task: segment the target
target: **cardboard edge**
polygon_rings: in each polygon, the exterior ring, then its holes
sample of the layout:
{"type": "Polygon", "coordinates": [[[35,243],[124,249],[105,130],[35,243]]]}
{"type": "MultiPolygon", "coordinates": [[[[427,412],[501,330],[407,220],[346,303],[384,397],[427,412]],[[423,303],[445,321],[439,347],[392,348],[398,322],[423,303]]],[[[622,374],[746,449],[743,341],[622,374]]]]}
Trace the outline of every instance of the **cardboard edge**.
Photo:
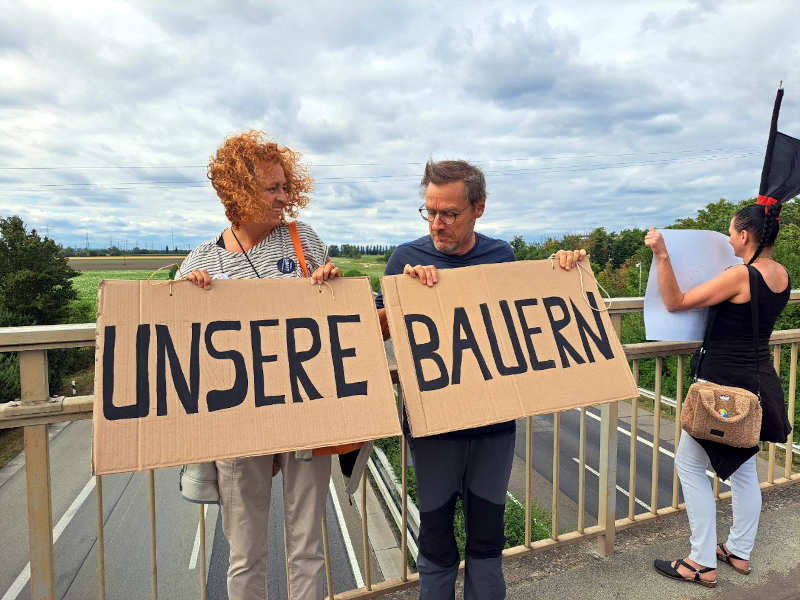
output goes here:
{"type": "MultiPolygon", "coordinates": [[[[319,444],[307,446],[302,446],[280,449],[266,453],[260,452],[256,452],[244,454],[234,454],[215,457],[204,457],[196,460],[192,458],[192,462],[211,462],[219,460],[227,460],[257,456],[263,456],[279,454],[299,450],[312,450],[320,447],[319,444]]],[[[130,472],[143,472],[155,469],[173,468],[187,464],[186,461],[168,461],[156,464],[149,466],[138,465],[127,469],[111,469],[97,470],[93,464],[93,475],[109,475],[130,472]]],[[[366,439],[360,438],[350,440],[346,440],[340,443],[342,444],[373,442],[380,439],[402,436],[402,429],[398,422],[396,429],[381,432],[374,437],[370,437],[366,439]]]]}
{"type": "MultiPolygon", "coordinates": [[[[622,401],[628,401],[638,397],[638,388],[636,394],[632,396],[624,395],[588,404],[584,404],[580,403],[568,405],[556,411],[542,412],[524,413],[507,420],[509,421],[515,421],[519,419],[535,416],[546,415],[572,410],[614,403],[622,401]]],[[[458,429],[441,429],[420,435],[412,435],[412,437],[417,437],[422,438],[454,432],[463,431],[475,428],[507,422],[506,420],[487,423],[466,426],[458,429]]]]}
{"type": "Polygon", "coordinates": [[[101,407],[102,395],[99,390],[100,374],[100,363],[99,359],[100,337],[102,329],[100,324],[103,313],[103,303],[106,284],[106,280],[101,280],[98,285],[96,312],[95,342],[94,389],[93,418],[93,424],[91,446],[91,461],[92,473],[94,476],[98,475],[96,452],[98,429],[95,423],[95,419],[99,418],[101,407]]]}
{"type": "MultiPolygon", "coordinates": [[[[398,275],[381,276],[381,286],[384,298],[384,308],[386,311],[386,298],[388,297],[392,299],[396,305],[400,306],[399,293],[397,290],[397,279],[398,275]]],[[[397,367],[398,383],[401,393],[401,407],[404,415],[408,416],[408,395],[403,376],[405,368],[401,363],[401,361],[397,361],[397,367]]],[[[397,344],[396,340],[403,340],[403,344],[408,342],[397,330],[401,325],[391,318],[387,309],[387,322],[390,332],[390,337],[393,341],[395,348],[395,356],[397,357],[397,344]]],[[[416,396],[416,400],[421,404],[421,397],[418,389],[414,385],[413,390],[416,396]]],[[[414,432],[410,419],[405,418],[412,436],[414,438],[414,432]]]]}

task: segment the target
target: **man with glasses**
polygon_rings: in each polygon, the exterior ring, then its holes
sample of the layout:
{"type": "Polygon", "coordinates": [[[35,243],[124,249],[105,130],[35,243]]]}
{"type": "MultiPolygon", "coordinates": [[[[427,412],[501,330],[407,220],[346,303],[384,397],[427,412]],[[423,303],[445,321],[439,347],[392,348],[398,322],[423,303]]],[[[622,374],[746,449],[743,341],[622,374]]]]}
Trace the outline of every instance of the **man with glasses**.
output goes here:
{"type": "MultiPolygon", "coordinates": [[[[465,599],[495,600],[505,598],[506,588],[502,572],[501,553],[504,546],[504,508],[514,452],[515,422],[511,421],[421,438],[412,438],[404,417],[404,430],[408,437],[417,477],[420,521],[418,568],[421,600],[443,600],[453,598],[459,558],[453,527],[453,517],[458,495],[463,498],[466,534],[465,599]]],[[[426,200],[418,211],[428,223],[429,235],[400,245],[392,253],[385,270],[385,275],[408,274],[429,287],[438,283],[437,269],[515,261],[513,250],[507,242],[474,232],[475,221],[484,213],[486,196],[484,176],[480,169],[464,161],[428,161],[421,184],[426,200]]],[[[381,295],[377,299],[381,325],[385,339],[390,337],[381,295]]],[[[480,402],[481,396],[476,394],[475,401],[480,402]]]]}

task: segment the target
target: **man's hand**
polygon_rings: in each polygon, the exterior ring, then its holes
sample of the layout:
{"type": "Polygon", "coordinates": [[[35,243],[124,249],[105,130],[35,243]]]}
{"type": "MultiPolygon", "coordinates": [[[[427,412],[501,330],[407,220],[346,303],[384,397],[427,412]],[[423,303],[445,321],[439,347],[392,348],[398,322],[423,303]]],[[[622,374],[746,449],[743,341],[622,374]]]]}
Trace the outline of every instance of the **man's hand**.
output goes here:
{"type": "Polygon", "coordinates": [[[579,250],[560,250],[556,252],[555,256],[561,268],[568,271],[577,266],[578,263],[586,258],[587,253],[585,249],[581,249],[579,250]]]}
{"type": "Polygon", "coordinates": [[[402,273],[418,279],[424,285],[431,287],[438,282],[438,275],[436,267],[433,265],[426,265],[428,266],[419,265],[413,266],[406,264],[402,273]]]}
{"type": "Polygon", "coordinates": [[[311,275],[312,284],[321,284],[327,280],[342,276],[341,270],[329,261],[317,268],[311,275]]]}
{"type": "Polygon", "coordinates": [[[184,279],[189,281],[199,287],[206,289],[210,288],[212,279],[207,270],[203,269],[201,270],[194,270],[188,275],[184,279]]]}

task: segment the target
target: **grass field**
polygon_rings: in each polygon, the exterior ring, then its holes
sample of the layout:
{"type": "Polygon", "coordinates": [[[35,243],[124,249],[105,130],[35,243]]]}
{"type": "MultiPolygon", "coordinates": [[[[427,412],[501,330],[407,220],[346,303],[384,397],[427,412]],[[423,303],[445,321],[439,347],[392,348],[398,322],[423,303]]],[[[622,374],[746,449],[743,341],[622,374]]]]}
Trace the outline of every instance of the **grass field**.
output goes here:
{"type": "MultiPolygon", "coordinates": [[[[97,292],[100,281],[107,279],[136,280],[141,280],[148,279],[153,271],[141,270],[90,270],[81,272],[78,276],[72,279],[72,283],[78,294],[77,303],[86,307],[89,309],[92,321],[96,318],[96,310],[97,292]]],[[[168,271],[164,269],[153,274],[153,279],[167,279],[168,271]]]]}
{"type": "Polygon", "coordinates": [[[332,262],[344,273],[354,270],[365,274],[371,277],[375,276],[382,277],[386,264],[377,256],[365,256],[359,259],[350,259],[341,257],[331,258],[332,262]]]}

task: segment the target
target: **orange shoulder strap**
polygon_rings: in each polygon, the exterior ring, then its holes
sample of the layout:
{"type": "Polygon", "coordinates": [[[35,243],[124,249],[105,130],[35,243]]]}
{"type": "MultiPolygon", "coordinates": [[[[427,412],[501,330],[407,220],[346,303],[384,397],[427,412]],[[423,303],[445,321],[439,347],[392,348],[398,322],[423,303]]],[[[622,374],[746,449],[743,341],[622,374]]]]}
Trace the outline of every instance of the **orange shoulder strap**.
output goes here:
{"type": "Polygon", "coordinates": [[[288,226],[295,252],[298,259],[299,265],[305,277],[308,277],[309,275],[304,256],[302,244],[299,235],[296,221],[290,221],[288,226]]]}

